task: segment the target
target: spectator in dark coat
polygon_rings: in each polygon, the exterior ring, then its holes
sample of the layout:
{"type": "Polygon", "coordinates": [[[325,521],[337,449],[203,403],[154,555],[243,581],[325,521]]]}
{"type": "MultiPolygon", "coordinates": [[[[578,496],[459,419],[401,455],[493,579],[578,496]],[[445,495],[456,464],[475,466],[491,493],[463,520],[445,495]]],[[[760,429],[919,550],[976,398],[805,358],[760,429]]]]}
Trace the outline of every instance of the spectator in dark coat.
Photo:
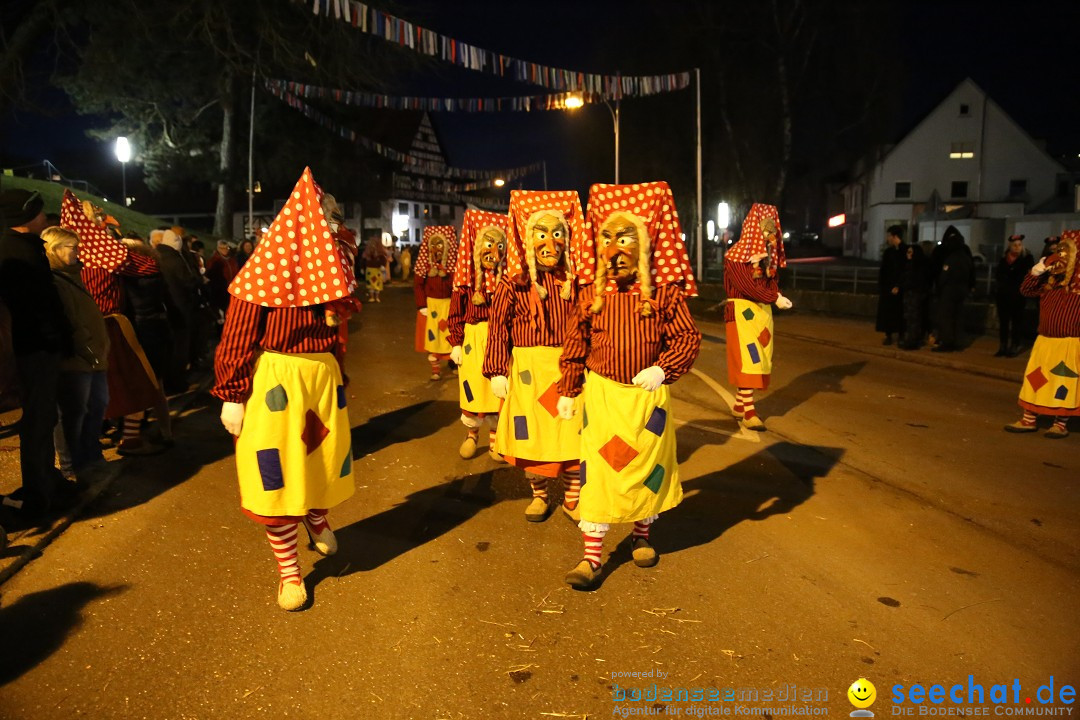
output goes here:
{"type": "Polygon", "coordinates": [[[151,233],[151,245],[158,251],[160,270],[168,291],[168,317],[172,338],[173,351],[164,378],[167,394],[186,392],[188,386],[186,371],[190,356],[192,330],[198,299],[199,280],[182,254],[182,240],[172,229],[160,229],[151,233]]]}
{"type": "Polygon", "coordinates": [[[893,335],[902,333],[904,328],[903,290],[901,286],[901,280],[905,259],[904,245],[902,240],[903,228],[894,224],[886,230],[886,246],[884,250],[878,278],[879,298],[877,313],[876,330],[885,333],[883,345],[892,345],[893,335]]]}
{"type": "Polygon", "coordinates": [[[0,297],[10,310],[12,323],[12,342],[21,389],[22,416],[19,427],[22,487],[1,501],[6,505],[29,516],[38,516],[61,502],[73,486],[62,477],[55,464],[54,428],[57,422],[57,385],[61,359],[73,353],[73,334],[55,285],[40,233],[46,226],[42,197],[36,192],[16,189],[0,192],[0,297]]]}
{"type": "Polygon", "coordinates": [[[999,348],[995,356],[1013,357],[1019,354],[1028,340],[1029,331],[1025,323],[1026,298],[1020,293],[1020,287],[1028,273],[1035,264],[1034,258],[1024,247],[1024,235],[1014,235],[1009,237],[1006,251],[999,262],[995,273],[996,289],[995,295],[999,327],[999,348]]]}
{"type": "Polygon", "coordinates": [[[937,313],[938,344],[932,350],[936,352],[949,352],[958,350],[962,332],[964,304],[975,285],[974,264],[971,252],[961,234],[955,227],[950,225],[946,230],[937,251],[934,265],[937,270],[935,281],[935,289],[937,300],[937,313]]]}
{"type": "Polygon", "coordinates": [[[220,312],[223,318],[229,304],[230,295],[228,291],[228,287],[239,270],[231,244],[224,240],[220,240],[217,245],[217,250],[206,264],[206,276],[209,281],[210,299],[214,308],[220,312]]]}
{"type": "Polygon", "coordinates": [[[925,325],[926,309],[930,285],[929,261],[919,245],[913,244],[905,246],[903,263],[900,280],[900,287],[903,300],[904,330],[903,339],[899,346],[903,350],[915,350],[922,346],[928,328],[925,325]]]}

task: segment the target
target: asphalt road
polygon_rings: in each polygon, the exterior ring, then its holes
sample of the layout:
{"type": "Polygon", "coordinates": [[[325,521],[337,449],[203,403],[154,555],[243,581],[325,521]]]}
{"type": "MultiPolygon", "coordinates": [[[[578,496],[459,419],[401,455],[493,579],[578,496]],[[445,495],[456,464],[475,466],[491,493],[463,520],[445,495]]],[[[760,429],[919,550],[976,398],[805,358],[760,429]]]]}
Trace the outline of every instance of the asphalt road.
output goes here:
{"type": "Polygon", "coordinates": [[[685,502],[661,518],[652,533],[662,561],[647,571],[630,563],[625,526],[609,533],[604,583],[592,593],[572,592],[562,578],[581,556],[580,534],[563,516],[526,524],[527,486],[515,469],[495,465],[485,454],[461,461],[456,382],[429,383],[426,361],[412,350],[411,293],[398,285],[355,320],[348,363],[358,493],[330,515],[342,548],[332,559],[302,548],[301,559],[313,604],[292,615],[276,608],[276,570],[264,533],[239,513],[230,441],[217,420],[217,402],[196,403],[176,425],[181,441],[169,454],[136,460],[99,501],[39,557],[0,589],[0,718],[249,718],[498,718],[609,717],[629,706],[687,715],[692,703],[614,703],[612,686],[718,687],[819,689],[832,716],[852,711],[844,692],[861,675],[877,684],[879,715],[889,715],[888,690],[896,684],[1020,683],[1028,695],[1052,676],[1058,687],[1080,681],[1079,601],[1080,583],[1080,432],[1061,442],[1001,432],[1015,414],[1015,385],[784,338],[779,317],[774,387],[758,401],[771,431],[760,435],[740,431],[715,386],[726,386],[722,325],[702,321],[706,342],[696,370],[673,389],[685,502]],[[646,680],[613,673],[662,672],[646,680]]]}

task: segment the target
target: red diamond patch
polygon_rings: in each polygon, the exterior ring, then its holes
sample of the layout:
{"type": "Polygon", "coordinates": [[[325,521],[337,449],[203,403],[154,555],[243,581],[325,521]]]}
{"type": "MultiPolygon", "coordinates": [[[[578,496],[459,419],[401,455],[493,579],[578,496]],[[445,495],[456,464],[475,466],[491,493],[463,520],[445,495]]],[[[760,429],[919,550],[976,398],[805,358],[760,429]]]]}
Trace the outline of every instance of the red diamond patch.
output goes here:
{"type": "Polygon", "coordinates": [[[1030,373],[1026,377],[1032,388],[1036,392],[1048,382],[1047,378],[1045,377],[1040,368],[1037,368],[1030,373]]]}
{"type": "Polygon", "coordinates": [[[757,339],[759,343],[763,348],[768,346],[771,340],[771,333],[767,327],[762,330],[757,339]]]}
{"type": "Polygon", "coordinates": [[[616,472],[620,472],[640,453],[615,434],[598,452],[616,472]]]}
{"type": "Polygon", "coordinates": [[[438,329],[442,332],[446,332],[448,329],[448,322],[445,320],[440,320],[438,323],[438,329]]]}
{"type": "Polygon", "coordinates": [[[560,396],[557,389],[557,383],[553,383],[537,400],[540,405],[554,418],[558,416],[557,403],[560,396]]]}
{"type": "Polygon", "coordinates": [[[302,434],[302,438],[306,446],[309,455],[320,446],[323,441],[329,434],[329,430],[314,411],[308,409],[305,419],[305,427],[302,434]]]}

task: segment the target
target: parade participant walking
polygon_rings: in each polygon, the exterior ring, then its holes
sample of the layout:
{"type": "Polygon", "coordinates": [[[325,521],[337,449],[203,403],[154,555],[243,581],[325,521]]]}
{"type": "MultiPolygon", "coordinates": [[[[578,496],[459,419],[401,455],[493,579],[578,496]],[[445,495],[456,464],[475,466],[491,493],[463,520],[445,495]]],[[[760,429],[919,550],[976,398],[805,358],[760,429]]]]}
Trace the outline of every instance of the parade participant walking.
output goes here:
{"type": "Polygon", "coordinates": [[[511,231],[511,222],[508,215],[470,209],[465,212],[454,274],[454,287],[451,300],[449,340],[452,346],[450,358],[459,368],[461,420],[467,429],[467,435],[459,449],[460,456],[467,459],[475,456],[480,429],[486,419],[490,426],[488,435],[490,456],[501,463],[502,457],[495,452],[496,429],[501,401],[493,394],[490,382],[483,376],[483,365],[489,338],[489,314],[496,288],[506,269],[506,255],[507,237],[511,231]]]}
{"type": "Polygon", "coordinates": [[[576,416],[577,396],[582,396],[580,528],[584,539],[584,558],[566,575],[566,583],[580,590],[596,584],[602,567],[602,542],[612,523],[633,522],[632,556],[638,567],[654,567],[660,558],[650,542],[650,528],[661,513],[678,505],[682,498],[669,386],[690,370],[700,350],[701,337],[684,298],[698,294],[671,191],[666,181],[630,185],[592,185],[587,214],[594,234],[585,261],[578,268],[578,277],[592,282],[581,293],[567,329],[560,367],[558,411],[563,419],[576,416]]]}
{"type": "Polygon", "coordinates": [[[1057,440],[1068,436],[1067,423],[1069,417],[1080,415],[1080,269],[1077,264],[1080,247],[1080,230],[1071,230],[1062,234],[1055,253],[1034,265],[1021,285],[1021,291],[1025,296],[1039,298],[1040,312],[1038,335],[1031,351],[1019,397],[1019,405],[1024,411],[1021,420],[1005,426],[1006,431],[1016,433],[1036,432],[1037,415],[1054,416],[1054,424],[1044,435],[1057,440]]]}
{"type": "Polygon", "coordinates": [[[886,230],[886,243],[878,276],[879,296],[877,313],[876,330],[885,334],[883,345],[893,345],[893,336],[902,334],[904,325],[903,290],[901,282],[905,257],[905,249],[902,238],[903,228],[895,224],[886,230]]]}
{"type": "Polygon", "coordinates": [[[754,391],[768,389],[773,363],[774,335],[771,303],[781,310],[792,308],[792,302],[780,293],[778,286],[778,270],[787,266],[777,208],[770,205],[754,203],[743,223],[740,239],[726,252],[724,267],[725,313],[728,378],[737,391],[732,413],[748,429],[762,431],[766,429],[754,406],[754,391]]]}
{"type": "Polygon", "coordinates": [[[301,577],[297,549],[298,526],[303,523],[316,550],[325,556],[336,552],[337,541],[327,521],[327,512],[354,493],[350,428],[340,361],[337,317],[330,306],[349,298],[356,285],[352,272],[334,238],[320,203],[322,194],[306,167],[288,200],[228,290],[232,296],[221,341],[215,357],[216,385],[212,393],[222,401],[221,422],[236,439],[236,462],[243,513],[264,526],[279,567],[278,604],[284,610],[297,610],[307,602],[307,592],[301,577]]]}
{"type": "Polygon", "coordinates": [[[166,398],[129,318],[123,314],[124,279],[152,277],[161,273],[158,264],[149,254],[133,252],[122,242],[114,238],[104,223],[103,213],[88,202],[80,203],[70,191],[65,191],[61,207],[61,222],[63,227],[76,233],[80,237],[79,254],[83,265],[81,273],[82,280],[104,316],[109,337],[109,350],[107,374],[109,397],[105,418],[111,420],[121,420],[122,438],[117,451],[124,455],[145,455],[161,452],[162,448],[142,439],[140,431],[142,412],[152,407],[160,427],[160,437],[166,443],[172,443],[171,417],[166,398]]]}
{"type": "Polygon", "coordinates": [[[1019,354],[1022,348],[1028,340],[1025,323],[1026,298],[1021,292],[1021,286],[1035,262],[1030,252],[1025,249],[1023,243],[1025,235],[1012,235],[1008,238],[1006,251],[999,262],[995,276],[996,288],[995,296],[999,327],[999,348],[995,356],[1013,357],[1019,354]]]}
{"type": "Polygon", "coordinates": [[[456,230],[451,226],[429,226],[425,228],[415,267],[414,295],[419,314],[417,320],[417,351],[426,353],[430,368],[431,380],[441,380],[441,362],[449,359],[452,348],[449,338],[449,312],[457,245],[456,230]]]}
{"type": "Polygon", "coordinates": [[[370,237],[364,245],[361,261],[365,269],[365,278],[367,290],[367,301],[372,302],[381,302],[380,295],[384,288],[384,270],[389,262],[389,256],[380,239],[376,237],[370,237]]]}
{"type": "Polygon", "coordinates": [[[496,436],[496,450],[510,463],[523,470],[532,490],[532,500],[524,514],[529,522],[541,522],[550,515],[549,482],[562,476],[564,484],[563,512],[577,521],[580,486],[580,418],[570,422],[559,421],[557,411],[559,364],[566,324],[572,313],[577,294],[576,269],[581,259],[576,254],[586,247],[584,215],[576,191],[516,191],[511,191],[510,214],[513,224],[507,252],[507,275],[496,289],[490,322],[490,334],[483,370],[496,396],[505,399],[496,436]]]}

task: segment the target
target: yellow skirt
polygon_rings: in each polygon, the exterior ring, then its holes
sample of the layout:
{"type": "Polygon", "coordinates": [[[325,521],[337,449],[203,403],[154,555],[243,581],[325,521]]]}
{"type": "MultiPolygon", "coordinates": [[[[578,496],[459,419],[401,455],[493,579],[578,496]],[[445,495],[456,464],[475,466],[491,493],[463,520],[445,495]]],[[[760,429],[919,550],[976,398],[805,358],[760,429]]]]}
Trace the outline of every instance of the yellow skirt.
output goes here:
{"type": "Polygon", "coordinates": [[[309,510],[335,507],[354,493],[351,438],[345,391],[338,363],[331,353],[287,354],[263,352],[256,361],[251,395],[246,404],[244,423],[236,445],[236,459],[242,507],[255,514],[266,516],[302,516],[309,510]]]}
{"type": "Polygon", "coordinates": [[[428,310],[425,327],[425,338],[424,349],[429,353],[440,355],[448,355],[452,349],[449,340],[449,328],[450,298],[440,299],[427,297],[426,301],[428,310]]]}
{"type": "Polygon", "coordinates": [[[482,375],[482,368],[488,342],[488,322],[464,325],[464,337],[462,349],[463,359],[459,368],[460,408],[468,412],[489,414],[498,412],[501,401],[492,393],[489,380],[482,375]]]}
{"type": "Polygon", "coordinates": [[[671,412],[669,385],[662,385],[652,393],[635,386],[621,384],[595,373],[589,373],[584,388],[580,511],[582,520],[595,523],[614,523],[644,520],[677,506],[683,498],[677,463],[675,429],[671,412]]]}
{"type": "Polygon", "coordinates": [[[729,382],[735,387],[767,389],[771,373],[773,350],[773,319],[772,306],[742,299],[732,299],[727,301],[733,304],[735,322],[727,325],[727,357],[729,382]]]}
{"type": "Polygon", "coordinates": [[[384,288],[384,282],[383,268],[365,268],[365,277],[369,292],[381,292],[384,288]]]}
{"type": "Polygon", "coordinates": [[[561,376],[559,365],[562,347],[539,347],[513,348],[508,395],[500,413],[495,445],[497,453],[518,459],[545,462],[577,461],[581,456],[581,430],[580,395],[577,403],[579,411],[573,420],[567,421],[559,418],[557,410],[558,393],[556,385],[561,376]]]}
{"type": "Polygon", "coordinates": [[[1055,338],[1039,335],[1034,343],[1019,396],[1019,406],[1037,414],[1070,416],[1080,415],[1080,338],[1055,338]]]}

